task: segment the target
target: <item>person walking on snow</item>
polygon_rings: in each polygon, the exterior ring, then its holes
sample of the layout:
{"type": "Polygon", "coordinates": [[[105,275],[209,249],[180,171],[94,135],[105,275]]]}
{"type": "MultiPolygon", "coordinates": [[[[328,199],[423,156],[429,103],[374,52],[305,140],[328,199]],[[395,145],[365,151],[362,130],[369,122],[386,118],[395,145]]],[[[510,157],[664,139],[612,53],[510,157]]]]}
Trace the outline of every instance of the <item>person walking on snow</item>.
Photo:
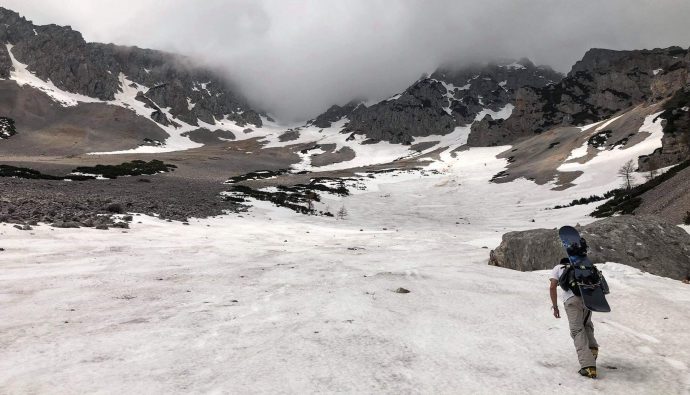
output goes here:
{"type": "MultiPolygon", "coordinates": [[[[594,328],[591,319],[591,311],[586,308],[581,297],[577,295],[570,289],[561,292],[561,296],[569,324],[570,333],[573,340],[581,368],[579,372],[581,375],[592,378],[597,378],[596,365],[596,361],[598,354],[599,346],[594,336],[594,328]]],[[[569,263],[568,258],[564,258],[561,263],[553,268],[550,278],[550,295],[554,317],[558,319],[560,315],[557,299],[557,290],[561,276],[567,268],[569,263]]]]}

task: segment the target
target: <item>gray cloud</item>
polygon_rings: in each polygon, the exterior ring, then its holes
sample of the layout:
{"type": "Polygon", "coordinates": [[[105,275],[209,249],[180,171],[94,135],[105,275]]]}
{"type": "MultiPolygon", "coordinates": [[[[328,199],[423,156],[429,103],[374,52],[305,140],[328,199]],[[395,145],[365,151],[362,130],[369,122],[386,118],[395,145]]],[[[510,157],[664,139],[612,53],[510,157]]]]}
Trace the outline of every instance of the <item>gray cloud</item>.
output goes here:
{"type": "Polygon", "coordinates": [[[590,48],[633,49],[690,45],[690,2],[683,0],[632,1],[628,0],[589,1],[581,0],[484,0],[480,1],[440,0],[348,0],[337,1],[203,0],[71,0],[53,1],[31,0],[5,0],[3,5],[21,13],[39,24],[68,24],[82,32],[87,40],[161,49],[189,55],[224,70],[254,104],[285,120],[297,120],[313,117],[334,103],[342,104],[353,98],[383,98],[402,90],[423,73],[432,71],[438,64],[451,62],[458,65],[502,57],[529,57],[536,63],[549,65],[564,72],[590,48]]]}

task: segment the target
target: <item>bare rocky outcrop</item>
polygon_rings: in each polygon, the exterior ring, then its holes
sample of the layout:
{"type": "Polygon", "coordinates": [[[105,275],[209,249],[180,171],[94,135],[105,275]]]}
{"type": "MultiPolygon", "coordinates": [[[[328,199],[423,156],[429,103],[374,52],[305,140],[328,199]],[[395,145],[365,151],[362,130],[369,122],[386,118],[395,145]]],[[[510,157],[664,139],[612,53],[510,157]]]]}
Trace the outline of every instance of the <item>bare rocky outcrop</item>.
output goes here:
{"type": "Polygon", "coordinates": [[[232,140],[235,140],[236,136],[231,131],[223,130],[218,130],[212,131],[205,129],[198,129],[188,132],[182,133],[182,136],[188,137],[192,141],[206,145],[217,144],[232,140]]]}
{"type": "Polygon", "coordinates": [[[356,108],[349,116],[349,122],[344,131],[363,134],[372,139],[388,141],[392,143],[410,144],[415,136],[444,135],[452,132],[457,123],[453,116],[447,113],[443,108],[448,106],[448,101],[445,96],[446,90],[442,83],[429,79],[419,81],[394,100],[384,101],[369,107],[361,106],[356,108]]]}
{"type": "Polygon", "coordinates": [[[647,171],[662,168],[676,164],[690,158],[690,85],[679,90],[667,101],[663,104],[663,112],[658,116],[664,120],[662,121],[664,134],[662,138],[662,147],[656,150],[650,155],[646,155],[639,158],[638,163],[638,171],[647,171]]]}
{"type": "Polygon", "coordinates": [[[349,115],[359,104],[355,102],[350,102],[344,106],[334,105],[330,107],[327,111],[319,115],[318,117],[311,121],[312,125],[322,128],[328,128],[332,126],[332,123],[336,122],[349,115]]]}
{"type": "Polygon", "coordinates": [[[561,79],[562,75],[544,66],[536,66],[526,58],[518,61],[507,60],[485,64],[478,64],[460,68],[451,66],[441,67],[429,77],[421,78],[403,92],[388,99],[369,106],[352,103],[342,107],[333,106],[311,122],[318,127],[330,127],[332,123],[345,117],[350,119],[342,132],[362,134],[372,141],[386,141],[394,143],[411,144],[415,137],[434,135],[445,135],[452,132],[456,126],[471,124],[482,110],[499,111],[509,104],[514,104],[515,92],[522,86],[544,87],[561,79]]]}
{"type": "Polygon", "coordinates": [[[345,146],[336,151],[334,149],[330,152],[327,152],[320,154],[313,155],[311,158],[311,162],[312,166],[319,167],[352,160],[356,157],[356,152],[349,147],[345,146]]]}
{"type": "Polygon", "coordinates": [[[0,78],[5,79],[10,78],[10,74],[12,69],[12,63],[7,47],[4,45],[0,45],[0,78]]]}
{"type": "Polygon", "coordinates": [[[558,83],[540,88],[528,87],[520,88],[516,94],[515,107],[511,115],[505,122],[479,124],[474,127],[468,141],[470,145],[500,145],[537,134],[558,126],[583,125],[605,119],[620,111],[644,103],[656,102],[667,98],[689,83],[690,52],[677,46],[664,49],[625,51],[619,51],[600,49],[592,49],[587,52],[582,60],[578,61],[566,77],[558,83]]]}
{"type": "MultiPolygon", "coordinates": [[[[682,229],[655,216],[619,216],[601,220],[578,228],[581,234],[587,241],[590,247],[588,256],[594,263],[615,262],[625,264],[656,275],[682,280],[690,276],[690,235],[682,229]]],[[[564,255],[564,250],[560,243],[556,229],[536,229],[532,230],[506,233],[499,247],[491,252],[489,264],[524,271],[550,269],[556,265],[564,255]]]]}

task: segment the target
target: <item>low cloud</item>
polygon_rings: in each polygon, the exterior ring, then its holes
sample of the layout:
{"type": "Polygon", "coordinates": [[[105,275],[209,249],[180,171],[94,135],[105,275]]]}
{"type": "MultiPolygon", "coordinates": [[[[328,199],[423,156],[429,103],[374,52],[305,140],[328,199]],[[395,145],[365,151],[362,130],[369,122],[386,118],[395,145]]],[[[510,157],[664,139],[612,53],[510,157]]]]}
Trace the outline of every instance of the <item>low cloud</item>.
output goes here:
{"type": "Polygon", "coordinates": [[[333,104],[343,104],[354,98],[381,99],[402,90],[423,73],[433,71],[438,64],[451,63],[459,65],[496,58],[525,56],[540,64],[547,64],[564,73],[590,48],[633,49],[690,45],[690,2],[679,0],[638,1],[620,0],[597,1],[571,0],[396,1],[392,0],[293,1],[245,0],[230,1],[144,0],[65,0],[61,1],[7,0],[3,4],[39,24],[55,23],[70,26],[82,32],[87,40],[161,49],[187,55],[222,69],[256,107],[264,108],[286,122],[312,118],[333,104]]]}

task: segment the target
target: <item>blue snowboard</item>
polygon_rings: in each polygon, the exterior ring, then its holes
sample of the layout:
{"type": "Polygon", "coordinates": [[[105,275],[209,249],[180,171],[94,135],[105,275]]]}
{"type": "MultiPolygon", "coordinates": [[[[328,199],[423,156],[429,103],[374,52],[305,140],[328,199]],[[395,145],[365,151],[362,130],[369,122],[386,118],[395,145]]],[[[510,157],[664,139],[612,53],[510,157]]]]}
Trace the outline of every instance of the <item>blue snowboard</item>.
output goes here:
{"type": "Polygon", "coordinates": [[[589,310],[597,312],[610,312],[611,310],[605,298],[605,293],[608,293],[608,286],[604,278],[586,255],[586,248],[582,248],[583,246],[581,237],[579,233],[574,227],[569,226],[565,226],[559,229],[559,236],[563,245],[566,250],[570,264],[574,271],[574,276],[581,294],[584,304],[589,310]]]}

